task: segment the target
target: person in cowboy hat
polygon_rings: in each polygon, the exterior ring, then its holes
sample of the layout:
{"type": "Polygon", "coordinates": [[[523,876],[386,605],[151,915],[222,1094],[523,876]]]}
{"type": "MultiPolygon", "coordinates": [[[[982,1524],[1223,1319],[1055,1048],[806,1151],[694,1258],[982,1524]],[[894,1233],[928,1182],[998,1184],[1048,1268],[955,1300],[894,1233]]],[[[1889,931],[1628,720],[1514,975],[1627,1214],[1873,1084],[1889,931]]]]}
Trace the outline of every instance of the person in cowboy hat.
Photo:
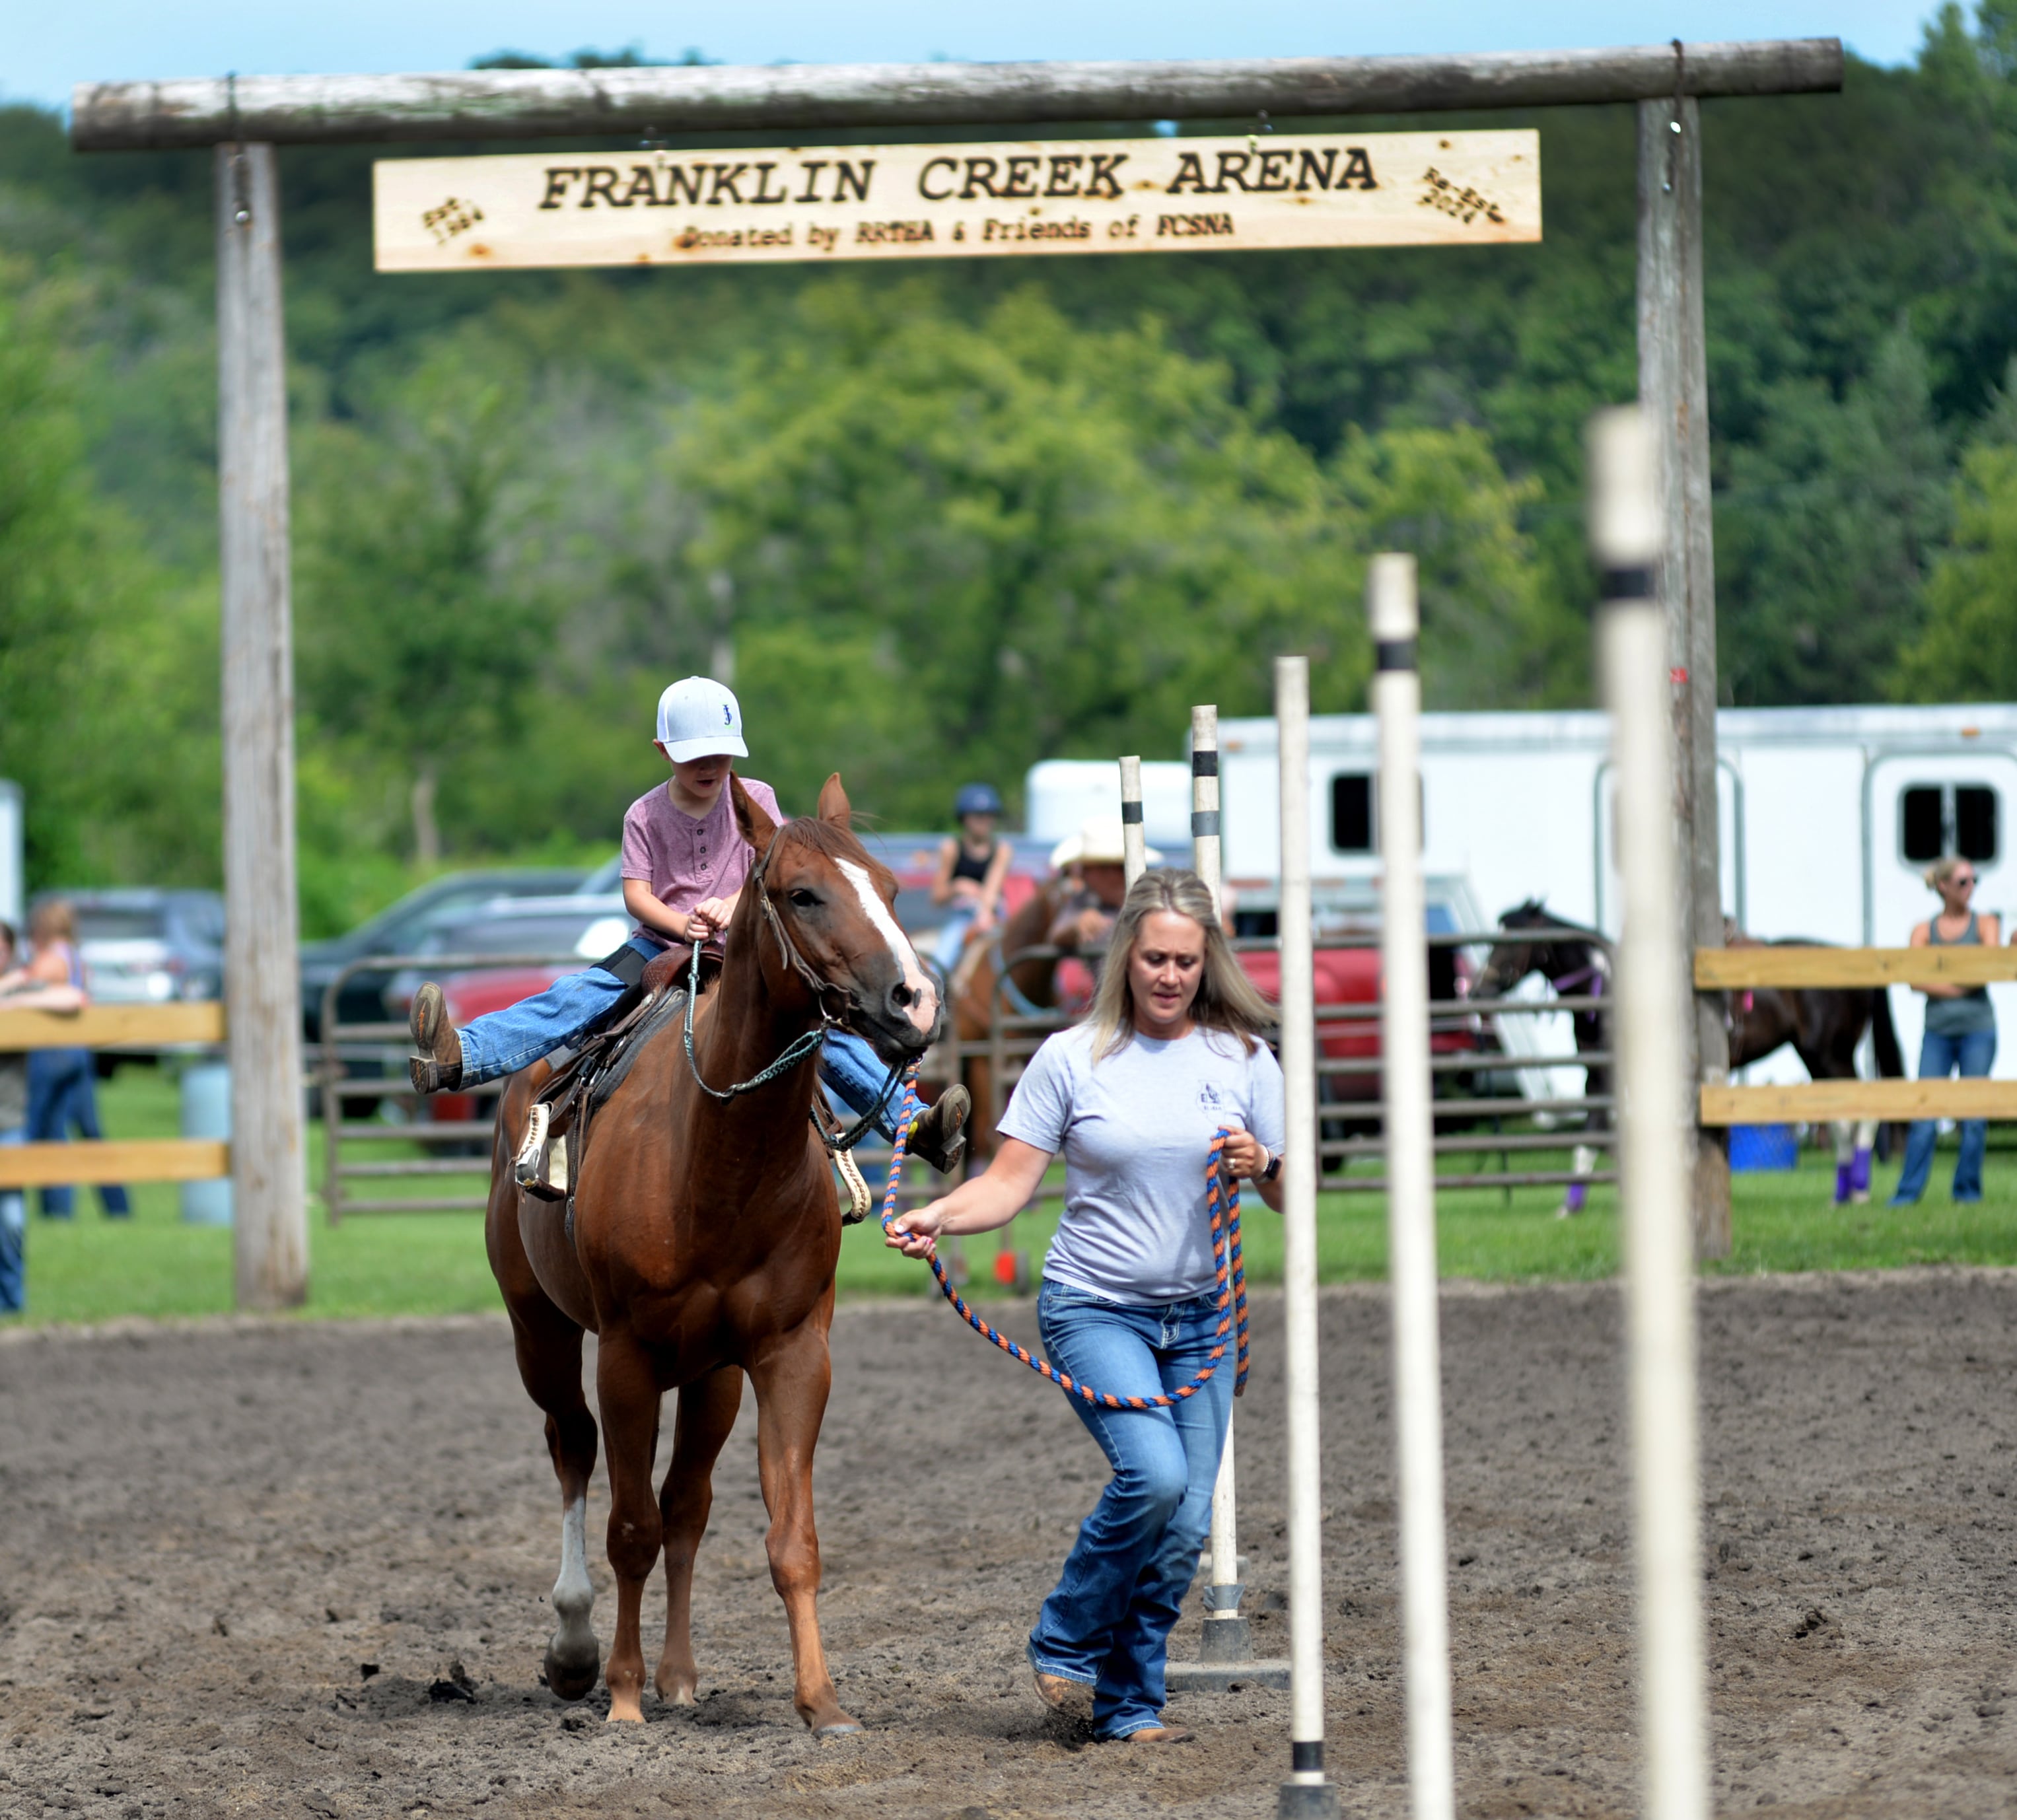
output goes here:
{"type": "MultiPolygon", "coordinates": [[[[593,967],[563,977],[542,993],[456,1029],[438,984],[426,982],[414,998],[410,1024],[417,1052],[409,1067],[417,1093],[457,1090],[518,1071],[587,1034],[608,1016],[651,959],[669,946],[719,939],[727,928],[754,858],[737,829],[727,786],[733,759],[748,756],[739,705],[731,690],[713,679],[694,676],[669,686],[660,697],[655,746],[672,768],[669,779],[635,802],[625,816],[622,843],[623,899],[637,925],[624,945],[593,967]]],[[[857,1115],[877,1110],[877,1127],[887,1141],[895,1137],[891,1114],[879,1104],[888,1073],[865,1040],[850,1032],[830,1033],[821,1051],[821,1077],[857,1115]]],[[[911,1124],[907,1147],[943,1172],[956,1169],[964,1155],[969,1098],[965,1088],[954,1084],[911,1124]]],[[[769,785],[745,777],[749,797],[776,821],[785,819],[769,785]]]]}
{"type": "MultiPolygon", "coordinates": [[[[1050,855],[1052,867],[1076,878],[1076,888],[1065,896],[1047,937],[1049,944],[1072,953],[1085,954],[1106,948],[1127,892],[1123,824],[1119,814],[1091,816],[1083,823],[1078,833],[1059,843],[1050,855]]],[[[1164,857],[1156,849],[1146,848],[1145,861],[1153,867],[1164,857]]]]}

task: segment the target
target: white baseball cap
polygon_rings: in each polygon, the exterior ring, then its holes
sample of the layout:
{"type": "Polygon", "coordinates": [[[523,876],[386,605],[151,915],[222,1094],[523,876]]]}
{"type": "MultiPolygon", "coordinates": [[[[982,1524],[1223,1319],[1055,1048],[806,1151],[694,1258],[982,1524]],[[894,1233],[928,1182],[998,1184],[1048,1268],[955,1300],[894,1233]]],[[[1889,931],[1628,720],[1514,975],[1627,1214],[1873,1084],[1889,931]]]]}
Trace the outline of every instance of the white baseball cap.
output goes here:
{"type": "Polygon", "coordinates": [[[730,690],[710,678],[688,676],[669,686],[662,694],[658,708],[657,737],[672,762],[683,762],[708,755],[748,756],[748,749],[742,737],[742,718],[737,698],[730,690]]]}

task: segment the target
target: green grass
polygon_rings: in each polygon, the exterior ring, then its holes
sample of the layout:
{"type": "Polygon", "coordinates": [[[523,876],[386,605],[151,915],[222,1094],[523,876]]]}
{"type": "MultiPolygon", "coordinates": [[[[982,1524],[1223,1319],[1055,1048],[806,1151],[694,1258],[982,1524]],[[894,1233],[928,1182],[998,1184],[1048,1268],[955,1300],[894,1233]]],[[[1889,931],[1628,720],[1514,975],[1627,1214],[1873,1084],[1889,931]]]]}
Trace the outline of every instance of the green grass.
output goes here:
{"type": "MultiPolygon", "coordinates": [[[[1707,1268],[1722,1275],[1813,1270],[1872,1270],[1932,1263],[2017,1264],[2017,1148],[1991,1148],[1981,1204],[1957,1208],[1945,1198],[1948,1151],[1936,1162],[1932,1190],[1918,1208],[1893,1209],[1882,1205],[1897,1170],[1879,1166],[1877,1198],[1867,1207],[1831,1206],[1832,1162],[1808,1151],[1797,1171],[1737,1178],[1732,1256],[1707,1268]]],[[[173,1184],[137,1186],[132,1221],[103,1220],[88,1189],[71,1223],[30,1217],[30,1322],[91,1322],[120,1316],[182,1317],[229,1312],[233,1301],[230,1232],[182,1224],[173,1184]]],[[[310,1317],[471,1313],[497,1307],[476,1214],[399,1214],[355,1217],[330,1228],[312,1202],[310,1317]]],[[[1554,1219],[1558,1190],[1446,1190],[1438,1197],[1438,1256],[1445,1276],[1492,1281],[1601,1280],[1618,1266],[1615,1193],[1598,1188],[1581,1219],[1554,1219]]],[[[1377,1195],[1332,1194],[1319,1200],[1319,1270],[1329,1282],[1379,1278],[1385,1271],[1384,1203],[1377,1195]]],[[[164,1072],[129,1066],[103,1088],[100,1101],[110,1136],[174,1136],[178,1126],[175,1084],[164,1072]]],[[[884,1248],[873,1221],[846,1234],[839,1277],[843,1296],[932,1293],[929,1273],[884,1248]]],[[[1250,1195],[1246,1203],[1245,1252],[1253,1281],[1278,1281],[1282,1269],[1279,1220],[1250,1195]]],[[[1019,1218],[1004,1238],[1038,1264],[1055,1220],[1053,1210],[1019,1218]]],[[[991,1235],[965,1242],[976,1296],[999,1294],[990,1268],[998,1242],[991,1235]]],[[[438,1195],[482,1184],[476,1176],[430,1179],[419,1191],[438,1195]]],[[[320,1181],[321,1133],[310,1129],[310,1182],[320,1181]]],[[[408,1147],[387,1144],[372,1151],[389,1160],[408,1147]]]]}

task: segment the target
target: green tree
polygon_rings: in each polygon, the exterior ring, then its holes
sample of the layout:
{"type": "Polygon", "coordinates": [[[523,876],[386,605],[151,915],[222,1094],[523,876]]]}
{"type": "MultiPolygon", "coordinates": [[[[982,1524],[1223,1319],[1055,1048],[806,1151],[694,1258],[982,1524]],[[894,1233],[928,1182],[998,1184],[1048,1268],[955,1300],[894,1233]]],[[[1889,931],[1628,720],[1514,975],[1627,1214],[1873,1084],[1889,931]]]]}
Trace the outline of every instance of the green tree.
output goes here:
{"type": "Polygon", "coordinates": [[[2014,362],[1986,422],[1983,436],[1966,453],[1954,488],[1954,532],[1949,546],[1936,560],[1925,586],[1925,626],[1900,660],[1896,691],[1903,700],[2007,701],[2017,697],[2017,359],[2014,362]]]}
{"type": "Polygon", "coordinates": [[[414,860],[425,867],[441,860],[442,785],[459,764],[532,763],[537,734],[513,719],[554,643],[553,606],[530,582],[541,559],[539,496],[523,483],[529,464],[524,381],[503,351],[479,334],[444,343],[388,394],[376,423],[322,426],[311,441],[299,543],[298,639],[301,693],[315,733],[335,741],[360,783],[403,785],[414,860]]]}

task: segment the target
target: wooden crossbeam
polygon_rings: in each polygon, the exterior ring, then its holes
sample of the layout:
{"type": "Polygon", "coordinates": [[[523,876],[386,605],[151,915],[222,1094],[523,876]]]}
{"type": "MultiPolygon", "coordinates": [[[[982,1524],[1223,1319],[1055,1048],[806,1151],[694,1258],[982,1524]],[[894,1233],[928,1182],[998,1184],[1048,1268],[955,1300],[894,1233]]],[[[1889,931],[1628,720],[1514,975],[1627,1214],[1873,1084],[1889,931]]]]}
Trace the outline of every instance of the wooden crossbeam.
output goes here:
{"type": "Polygon", "coordinates": [[[1694,983],[1701,990],[1741,989],[1764,987],[1840,988],[1941,983],[1970,986],[2017,980],[2017,948],[1966,947],[1846,948],[1774,946],[1696,950],[1694,983]]]}
{"type": "Polygon", "coordinates": [[[215,1140],[171,1139],[69,1143],[38,1143],[0,1147],[0,1189],[52,1185],[210,1180],[229,1174],[229,1144],[215,1140]]]}
{"type": "Polygon", "coordinates": [[[222,1043],[225,1036],[225,1011],[220,1001],[140,1005],[92,1004],[74,1014],[35,1010],[0,1010],[0,1053],[54,1048],[222,1043]]]}
{"type": "Polygon", "coordinates": [[[1712,1126],[1862,1119],[1898,1121],[1937,1118],[2017,1120],[2017,1081],[1982,1079],[1829,1080],[1759,1086],[1703,1086],[1700,1090],[1700,1123],[1712,1126]]]}

